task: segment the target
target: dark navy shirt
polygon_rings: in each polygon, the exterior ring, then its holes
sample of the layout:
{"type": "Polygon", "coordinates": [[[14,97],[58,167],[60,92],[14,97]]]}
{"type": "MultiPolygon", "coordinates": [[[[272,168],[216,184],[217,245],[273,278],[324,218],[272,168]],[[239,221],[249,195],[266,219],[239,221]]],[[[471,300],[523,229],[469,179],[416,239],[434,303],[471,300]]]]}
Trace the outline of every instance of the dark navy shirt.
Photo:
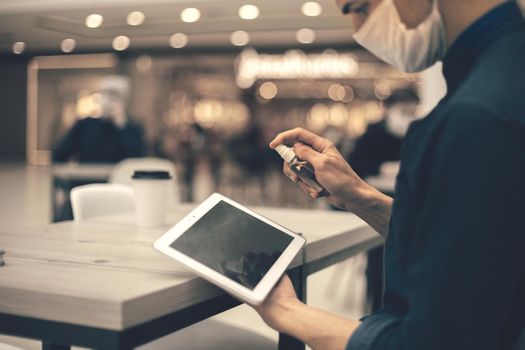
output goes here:
{"type": "Polygon", "coordinates": [[[348,343],[347,350],[461,350],[524,349],[523,345],[515,344],[521,332],[525,330],[525,22],[516,2],[510,1],[497,7],[471,25],[450,48],[444,60],[444,73],[448,88],[447,95],[427,118],[412,123],[403,146],[389,234],[385,244],[385,285],[383,309],[365,318],[348,343]]]}
{"type": "Polygon", "coordinates": [[[115,163],[127,158],[136,157],[141,157],[144,152],[143,132],[142,127],[132,122],[128,121],[124,127],[120,128],[114,125],[114,123],[106,118],[86,118],[76,122],[71,129],[58,144],[53,151],[53,162],[65,162],[73,159],[81,163],[115,163]]]}

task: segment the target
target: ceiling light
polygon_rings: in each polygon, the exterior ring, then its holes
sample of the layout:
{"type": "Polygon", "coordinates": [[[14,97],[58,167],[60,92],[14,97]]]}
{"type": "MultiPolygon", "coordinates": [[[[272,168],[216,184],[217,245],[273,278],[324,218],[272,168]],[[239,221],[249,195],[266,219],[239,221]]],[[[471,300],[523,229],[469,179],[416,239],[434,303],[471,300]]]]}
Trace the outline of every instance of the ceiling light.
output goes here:
{"type": "Polygon", "coordinates": [[[120,51],[126,50],[129,46],[130,44],[130,38],[126,36],[118,36],[114,38],[113,41],[112,45],[115,50],[120,51]]]}
{"type": "Polygon", "coordinates": [[[195,8],[186,8],[181,12],[180,17],[182,21],[187,23],[191,23],[195,22],[199,20],[201,16],[201,14],[199,10],[195,8]]]}
{"type": "Polygon", "coordinates": [[[86,17],[85,24],[88,28],[97,28],[101,26],[103,22],[103,16],[99,14],[91,14],[86,17]]]}
{"type": "Polygon", "coordinates": [[[278,89],[275,83],[271,82],[265,82],[260,86],[259,91],[260,94],[263,98],[268,100],[272,99],[276,97],[278,92],[278,89]]]}
{"type": "Polygon", "coordinates": [[[76,45],[76,41],[74,39],[68,38],[69,39],[65,39],[62,41],[60,46],[62,51],[65,53],[69,53],[73,51],[76,45]]]}
{"type": "Polygon", "coordinates": [[[12,46],[12,50],[14,54],[21,54],[25,50],[26,44],[23,42],[15,42],[12,46]]]}
{"type": "Polygon", "coordinates": [[[185,34],[181,33],[176,33],[171,36],[169,40],[170,46],[174,48],[181,48],[187,45],[188,41],[188,37],[185,34]]]}
{"type": "Polygon", "coordinates": [[[328,89],[328,96],[334,101],[341,101],[345,98],[346,92],[345,87],[340,84],[335,83],[337,84],[332,84],[328,89]]]}
{"type": "Polygon", "coordinates": [[[302,6],[301,10],[302,10],[303,15],[312,17],[321,15],[322,11],[322,8],[320,4],[316,2],[305,2],[302,6]]]}
{"type": "Polygon", "coordinates": [[[304,44],[309,44],[314,42],[315,40],[315,33],[313,30],[306,28],[302,28],[297,31],[296,36],[297,41],[304,44]]]}
{"type": "Polygon", "coordinates": [[[137,26],[141,25],[144,21],[145,19],[145,15],[143,12],[139,11],[132,11],[134,12],[130,12],[127,17],[127,23],[131,26],[137,26]]]}
{"type": "Polygon", "coordinates": [[[250,38],[249,34],[245,31],[238,30],[240,31],[236,31],[231,34],[230,39],[231,43],[236,46],[244,46],[248,44],[250,40],[250,38]]]}
{"type": "Polygon", "coordinates": [[[239,8],[239,12],[238,13],[240,18],[247,20],[251,20],[256,19],[259,15],[259,10],[257,6],[248,4],[249,5],[244,5],[239,8]]]}
{"type": "Polygon", "coordinates": [[[383,82],[379,82],[381,83],[376,84],[374,91],[375,94],[378,99],[383,100],[384,100],[389,97],[392,93],[392,91],[390,87],[387,83],[383,82]]]}

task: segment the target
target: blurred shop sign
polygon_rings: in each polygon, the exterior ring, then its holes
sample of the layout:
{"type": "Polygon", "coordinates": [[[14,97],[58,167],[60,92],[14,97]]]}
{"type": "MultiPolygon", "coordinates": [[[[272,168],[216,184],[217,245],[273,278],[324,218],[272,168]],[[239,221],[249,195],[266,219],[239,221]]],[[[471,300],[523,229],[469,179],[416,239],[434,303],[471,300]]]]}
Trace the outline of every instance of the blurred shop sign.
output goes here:
{"type": "Polygon", "coordinates": [[[249,88],[259,79],[325,79],[334,78],[338,79],[355,77],[359,71],[359,63],[354,55],[346,53],[342,54],[332,50],[327,50],[322,53],[314,54],[307,54],[300,50],[290,50],[283,54],[260,54],[253,49],[246,49],[237,57],[236,68],[236,81],[239,87],[244,88],[249,88]]]}

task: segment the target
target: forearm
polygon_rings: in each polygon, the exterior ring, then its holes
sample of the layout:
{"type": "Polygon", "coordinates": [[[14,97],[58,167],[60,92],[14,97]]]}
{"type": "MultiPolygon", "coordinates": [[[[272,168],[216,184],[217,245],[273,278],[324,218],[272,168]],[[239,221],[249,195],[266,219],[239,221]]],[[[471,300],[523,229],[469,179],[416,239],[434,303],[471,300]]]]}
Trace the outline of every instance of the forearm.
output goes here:
{"type": "Polygon", "coordinates": [[[346,319],[319,309],[308,306],[298,300],[295,300],[281,304],[277,319],[271,320],[265,320],[271,326],[280,332],[287,334],[305,343],[313,349],[318,350],[344,350],[349,339],[352,334],[359,325],[358,321],[346,319]]]}
{"type": "Polygon", "coordinates": [[[380,192],[376,189],[366,184],[360,192],[359,200],[353,201],[346,205],[347,210],[354,213],[365,221],[381,235],[386,238],[388,234],[393,202],[392,198],[380,192]]]}

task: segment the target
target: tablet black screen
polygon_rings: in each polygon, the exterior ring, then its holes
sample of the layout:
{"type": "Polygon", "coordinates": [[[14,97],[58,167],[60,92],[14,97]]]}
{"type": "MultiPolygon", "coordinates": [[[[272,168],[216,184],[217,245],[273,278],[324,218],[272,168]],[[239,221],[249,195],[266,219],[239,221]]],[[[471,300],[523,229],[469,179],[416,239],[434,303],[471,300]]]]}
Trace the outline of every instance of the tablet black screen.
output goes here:
{"type": "Polygon", "coordinates": [[[171,247],[191,257],[195,260],[253,290],[271,267],[292,241],[293,237],[225,202],[220,201],[181,236],[171,244],[171,247]]]}

